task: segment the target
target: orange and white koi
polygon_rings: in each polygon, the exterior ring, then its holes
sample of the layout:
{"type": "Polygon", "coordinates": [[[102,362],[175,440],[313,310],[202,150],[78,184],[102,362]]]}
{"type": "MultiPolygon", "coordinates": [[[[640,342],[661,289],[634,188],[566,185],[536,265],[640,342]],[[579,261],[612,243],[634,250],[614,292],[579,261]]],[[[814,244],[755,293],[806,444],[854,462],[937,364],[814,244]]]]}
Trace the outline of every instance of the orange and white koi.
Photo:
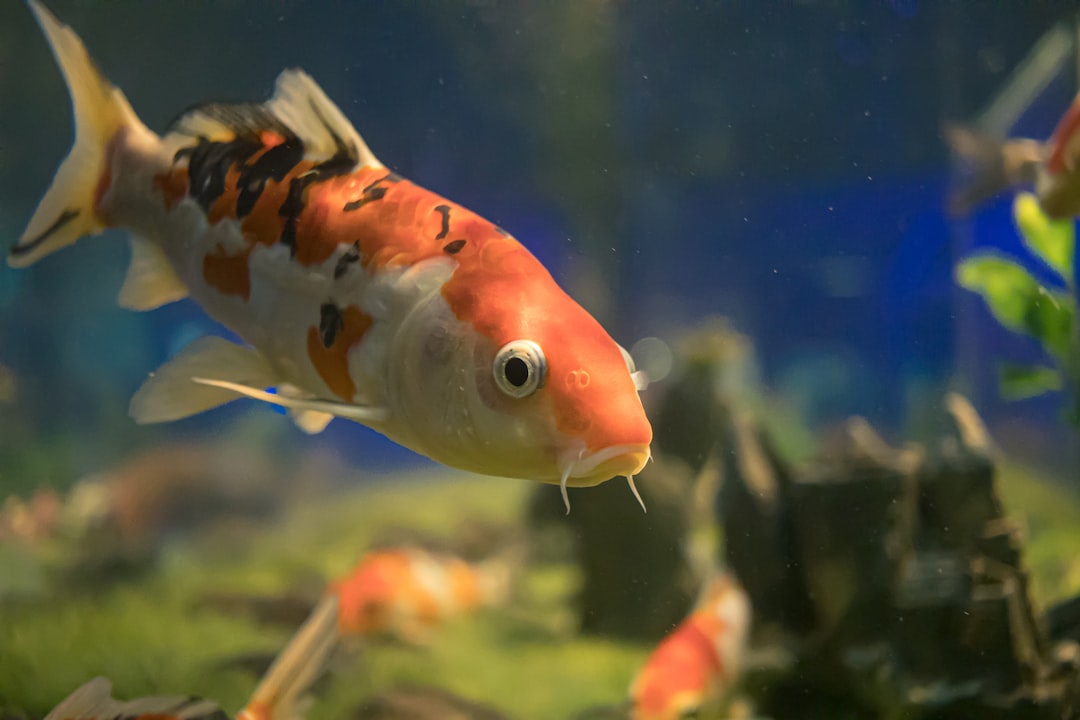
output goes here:
{"type": "Polygon", "coordinates": [[[433,629],[449,618],[461,615],[481,607],[496,605],[505,599],[508,588],[508,570],[500,560],[494,560],[475,566],[455,557],[435,555],[417,548],[394,548],[369,552],[349,574],[331,584],[330,592],[337,596],[339,605],[339,630],[346,636],[390,634],[418,643],[425,642],[433,629]]]}
{"type": "Polygon", "coordinates": [[[389,171],[315,82],[299,69],[280,74],[273,97],[264,104],[205,104],[184,115],[161,137],[140,122],[123,94],[100,74],[76,34],[35,0],[28,0],[72,91],[76,129],[74,146],[9,257],[10,265],[24,267],[84,236],[115,226],[132,231],[132,264],[118,300],[122,306],[143,311],[189,296],[248,345],[201,337],[151,376],[132,399],[131,415],[142,424],[184,418],[244,395],[286,407],[302,428],[317,433],[335,416],[352,419],[444,464],[480,473],[562,484],[589,487],[621,474],[632,480],[649,459],[652,431],[637,393],[647,379],[597,321],[567,295],[529,251],[495,224],[389,171]]]}
{"type": "Polygon", "coordinates": [[[1080,216],[1080,93],[1060,119],[1048,142],[1018,137],[1002,141],[986,137],[966,128],[946,127],[946,140],[955,154],[973,166],[973,179],[956,193],[951,202],[954,213],[964,213],[984,200],[1008,189],[1033,185],[1040,207],[1050,217],[1056,219],[1080,216]]]}
{"type": "Polygon", "coordinates": [[[751,623],[750,601],[744,591],[732,577],[724,575],[711,582],[702,601],[694,612],[657,645],[631,685],[631,717],[635,720],[675,720],[690,716],[702,708],[713,707],[724,699],[739,677],[751,623]]]}

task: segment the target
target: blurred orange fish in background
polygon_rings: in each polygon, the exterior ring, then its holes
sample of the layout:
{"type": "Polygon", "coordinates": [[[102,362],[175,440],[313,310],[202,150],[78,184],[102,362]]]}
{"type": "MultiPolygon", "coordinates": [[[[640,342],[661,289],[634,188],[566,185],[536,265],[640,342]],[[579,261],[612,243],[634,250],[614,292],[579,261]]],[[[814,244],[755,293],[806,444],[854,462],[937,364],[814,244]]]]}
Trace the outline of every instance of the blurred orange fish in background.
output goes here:
{"type": "Polygon", "coordinates": [[[709,583],[696,610],[657,645],[631,685],[631,717],[635,720],[678,720],[702,711],[718,708],[738,680],[741,671],[751,625],[751,607],[747,594],[731,575],[722,575],[709,583]]]}
{"type": "Polygon", "coordinates": [[[342,634],[348,636],[390,635],[418,644],[427,643],[432,631],[448,619],[482,607],[495,606],[505,601],[509,591],[509,569],[504,561],[497,559],[474,565],[452,556],[438,555],[416,548],[393,548],[368,552],[350,573],[330,584],[329,592],[337,596],[339,604],[339,627],[342,634]]]}

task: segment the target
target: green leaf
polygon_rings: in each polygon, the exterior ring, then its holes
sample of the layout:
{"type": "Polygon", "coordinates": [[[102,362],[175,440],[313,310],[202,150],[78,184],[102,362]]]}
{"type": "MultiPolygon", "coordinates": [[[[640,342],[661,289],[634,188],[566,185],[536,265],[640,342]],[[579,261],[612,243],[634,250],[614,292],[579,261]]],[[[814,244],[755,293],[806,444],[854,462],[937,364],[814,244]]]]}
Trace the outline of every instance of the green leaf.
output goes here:
{"type": "Polygon", "coordinates": [[[1062,374],[1058,369],[1042,366],[1028,366],[1006,363],[999,366],[999,385],[1002,396],[1008,400],[1020,400],[1035,397],[1049,392],[1062,390],[1064,385],[1062,374]]]}
{"type": "Polygon", "coordinates": [[[1027,248],[1069,283],[1073,282],[1073,267],[1075,248],[1075,224],[1072,218],[1057,220],[1049,218],[1043,212],[1036,197],[1030,193],[1021,193],[1016,196],[1013,209],[1014,218],[1027,248]]]}
{"type": "Polygon", "coordinates": [[[963,287],[982,296],[997,321],[1010,330],[1037,338],[1048,352],[1061,364],[1065,364],[1069,346],[1071,329],[1074,319],[1074,310],[1065,294],[1044,288],[1021,265],[1011,260],[992,253],[984,253],[967,257],[957,266],[956,281],[963,287]]]}

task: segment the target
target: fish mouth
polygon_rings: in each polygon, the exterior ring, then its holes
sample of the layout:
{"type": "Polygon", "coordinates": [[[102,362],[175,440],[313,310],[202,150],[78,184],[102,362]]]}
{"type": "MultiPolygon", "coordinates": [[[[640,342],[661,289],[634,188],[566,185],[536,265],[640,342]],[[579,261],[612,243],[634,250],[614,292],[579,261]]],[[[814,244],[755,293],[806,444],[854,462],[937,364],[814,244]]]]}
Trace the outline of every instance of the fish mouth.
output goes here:
{"type": "Polygon", "coordinates": [[[625,444],[606,448],[587,454],[582,454],[571,462],[569,467],[564,466],[564,473],[569,469],[568,484],[575,487],[594,485],[616,476],[631,476],[639,473],[651,457],[651,450],[648,445],[634,444],[625,444]]]}
{"type": "Polygon", "coordinates": [[[633,476],[640,472],[651,458],[651,450],[649,445],[639,444],[625,444],[605,448],[587,454],[585,448],[564,452],[560,458],[561,479],[560,483],[564,502],[568,512],[570,507],[566,490],[567,486],[580,487],[593,486],[616,476],[626,476],[635,495],[641,501],[633,484],[633,476]]]}

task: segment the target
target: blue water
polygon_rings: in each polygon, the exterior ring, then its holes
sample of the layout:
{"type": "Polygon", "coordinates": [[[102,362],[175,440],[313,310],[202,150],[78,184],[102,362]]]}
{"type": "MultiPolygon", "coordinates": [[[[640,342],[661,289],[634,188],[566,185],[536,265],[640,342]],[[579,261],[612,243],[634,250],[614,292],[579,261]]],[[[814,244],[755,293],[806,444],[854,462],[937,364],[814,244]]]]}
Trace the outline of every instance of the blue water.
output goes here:
{"type": "MultiPolygon", "coordinates": [[[[803,393],[822,367],[837,375],[834,389],[820,399],[807,421],[823,425],[857,412],[892,430],[902,428],[913,413],[912,387],[960,385],[984,410],[1056,427],[1056,401],[1003,404],[993,388],[993,361],[1034,357],[1033,345],[997,329],[978,300],[953,287],[955,260],[976,246],[1020,252],[1004,198],[959,223],[944,216],[950,161],[939,132],[942,120],[968,120],[993,97],[1011,70],[1065,10],[1016,4],[975,12],[962,3],[881,2],[846,6],[682,3],[464,3],[458,6],[390,3],[95,4],[70,0],[50,3],[56,14],[76,28],[102,67],[152,128],[161,129],[182,110],[205,99],[261,100],[281,68],[301,65],[320,82],[388,167],[491,218],[521,239],[627,345],[646,335],[668,337],[713,315],[725,315],[754,341],[766,384],[803,393]],[[978,338],[979,347],[958,347],[959,338],[978,338]]],[[[0,270],[0,359],[21,377],[25,419],[42,438],[63,430],[92,438],[72,463],[85,470],[167,430],[131,428],[128,434],[95,437],[96,426],[124,427],[127,399],[145,375],[195,335],[219,331],[188,301],[140,316],[113,307],[127,257],[120,234],[109,232],[25,271],[0,270]]],[[[9,242],[17,235],[69,143],[69,108],[59,74],[26,8],[9,1],[0,8],[0,223],[9,242]]],[[[385,468],[419,460],[363,429],[338,420],[320,439],[353,459],[385,468]]],[[[1015,131],[1043,138],[1071,98],[1077,79],[1066,70],[1020,120],[1015,131]]],[[[177,434],[212,432],[252,406],[239,404],[175,426],[177,434]]]]}

